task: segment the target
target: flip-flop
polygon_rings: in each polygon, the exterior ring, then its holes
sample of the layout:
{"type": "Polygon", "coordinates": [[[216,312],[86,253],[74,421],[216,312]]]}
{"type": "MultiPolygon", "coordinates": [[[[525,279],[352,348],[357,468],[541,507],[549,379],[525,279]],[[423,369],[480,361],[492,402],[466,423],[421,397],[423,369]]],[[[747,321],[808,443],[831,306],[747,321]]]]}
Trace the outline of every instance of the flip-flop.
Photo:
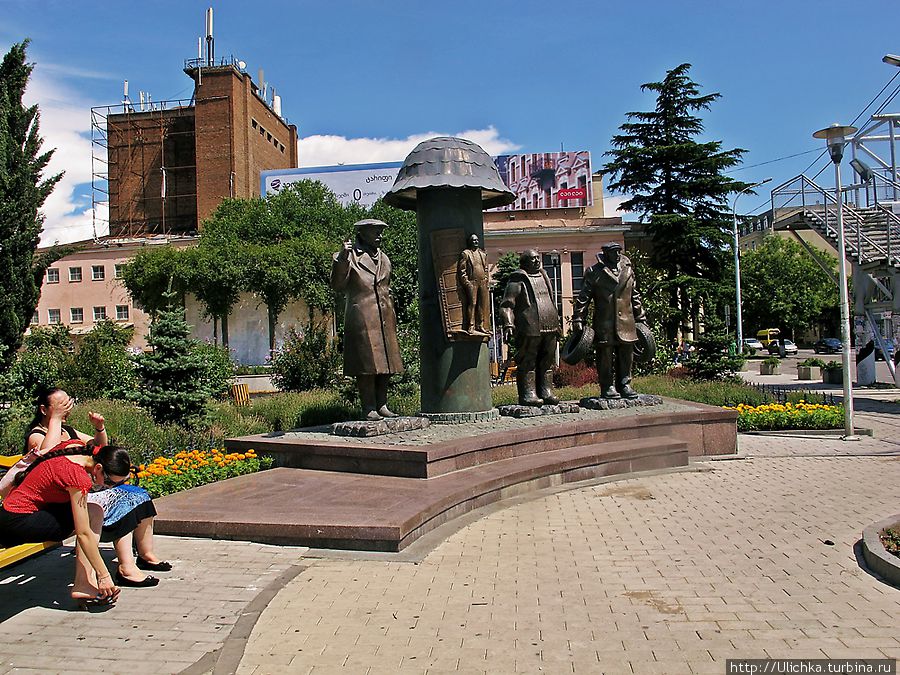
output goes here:
{"type": "Polygon", "coordinates": [[[115,603],[118,597],[114,596],[101,596],[99,595],[93,598],[76,598],[77,609],[83,611],[89,611],[93,609],[106,609],[111,608],[115,603]]]}

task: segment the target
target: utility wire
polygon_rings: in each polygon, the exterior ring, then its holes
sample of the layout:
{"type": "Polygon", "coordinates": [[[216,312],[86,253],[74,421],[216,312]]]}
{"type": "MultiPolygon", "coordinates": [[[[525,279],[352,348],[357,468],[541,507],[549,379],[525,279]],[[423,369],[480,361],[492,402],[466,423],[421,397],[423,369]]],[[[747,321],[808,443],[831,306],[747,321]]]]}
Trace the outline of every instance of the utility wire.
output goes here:
{"type": "Polygon", "coordinates": [[[726,174],[762,166],[788,159],[797,157],[819,151],[818,149],[811,149],[806,151],[801,152],[781,157],[755,164],[751,165],[743,166],[723,172],[726,174]]]}

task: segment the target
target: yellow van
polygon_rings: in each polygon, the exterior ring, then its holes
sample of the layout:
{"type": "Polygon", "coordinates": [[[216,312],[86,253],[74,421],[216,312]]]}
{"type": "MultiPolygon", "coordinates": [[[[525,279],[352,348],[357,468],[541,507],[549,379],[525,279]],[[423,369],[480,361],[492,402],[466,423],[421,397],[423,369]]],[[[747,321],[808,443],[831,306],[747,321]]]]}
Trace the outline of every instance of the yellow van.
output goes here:
{"type": "Polygon", "coordinates": [[[771,342],[776,342],[780,334],[780,329],[776,328],[771,328],[769,329],[764,329],[757,332],[756,336],[760,343],[762,343],[764,347],[768,347],[771,342]]]}

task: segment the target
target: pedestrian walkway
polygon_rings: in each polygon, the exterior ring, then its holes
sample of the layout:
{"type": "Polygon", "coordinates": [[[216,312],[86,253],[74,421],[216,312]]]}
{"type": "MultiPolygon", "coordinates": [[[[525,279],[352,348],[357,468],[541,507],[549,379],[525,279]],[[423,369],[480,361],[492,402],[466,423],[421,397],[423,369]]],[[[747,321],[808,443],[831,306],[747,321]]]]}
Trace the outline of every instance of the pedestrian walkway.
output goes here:
{"type": "Polygon", "coordinates": [[[56,551],[0,573],[0,615],[4,636],[0,672],[219,673],[538,673],[724,673],[727,658],[900,658],[900,591],[879,581],[858,565],[856,544],[865,526],[899,512],[900,434],[888,435],[900,416],[900,405],[881,400],[882,410],[859,414],[876,435],[857,442],[818,437],[740,436],[737,458],[697,461],[685,469],[551,489],[500,503],[441,527],[402,554],[336,554],[248,543],[162,537],[158,549],[177,564],[157,589],[124,589],[119,605],[102,615],[71,611],[65,598],[71,572],[70,548],[56,551]]]}

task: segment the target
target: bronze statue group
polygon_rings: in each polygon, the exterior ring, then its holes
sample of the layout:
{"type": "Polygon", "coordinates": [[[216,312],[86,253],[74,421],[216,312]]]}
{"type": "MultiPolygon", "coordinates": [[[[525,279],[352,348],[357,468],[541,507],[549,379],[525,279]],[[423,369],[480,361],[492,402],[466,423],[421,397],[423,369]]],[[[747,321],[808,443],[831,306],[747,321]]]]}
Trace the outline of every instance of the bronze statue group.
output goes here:
{"type": "MultiPolygon", "coordinates": [[[[333,257],[331,287],[346,294],[344,337],[344,374],[356,378],[364,420],[374,421],[397,416],[386,407],[389,376],[404,371],[396,335],[397,320],[390,292],[391,263],[381,247],[381,234],[388,224],[377,220],[363,220],[354,224],[356,242],[347,241],[333,257]]],[[[586,270],[582,287],[575,299],[572,320],[573,333],[564,349],[563,358],[572,364],[584,358],[591,347],[595,350],[600,397],[607,399],[636,398],[638,394],[631,385],[635,346],[639,341],[639,328],[646,320],[630,260],[622,254],[620,243],[605,243],[595,265],[586,270]],[[593,317],[589,326],[587,319],[591,307],[593,317]]],[[[560,401],[553,391],[553,376],[561,327],[554,289],[535,249],[522,252],[519,269],[510,275],[499,308],[500,329],[506,342],[515,341],[516,380],[520,406],[554,405],[560,401]]],[[[457,270],[458,290],[462,304],[463,332],[473,336],[489,335],[489,275],[485,251],[479,248],[479,236],[473,233],[466,237],[466,248],[460,252],[457,270]]]]}

